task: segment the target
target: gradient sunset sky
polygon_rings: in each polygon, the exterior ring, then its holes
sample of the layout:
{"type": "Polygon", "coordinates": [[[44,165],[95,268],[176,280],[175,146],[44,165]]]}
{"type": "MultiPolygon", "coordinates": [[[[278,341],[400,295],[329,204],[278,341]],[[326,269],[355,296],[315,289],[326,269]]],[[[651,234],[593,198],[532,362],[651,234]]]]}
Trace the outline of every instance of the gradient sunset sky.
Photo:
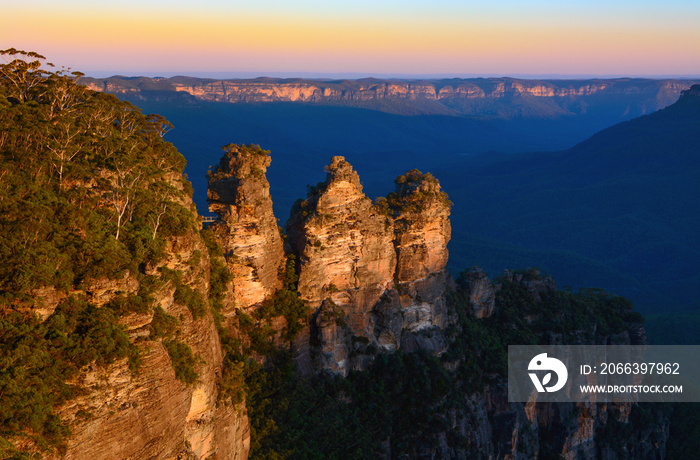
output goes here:
{"type": "Polygon", "coordinates": [[[138,0],[101,1],[4,0],[0,8],[4,20],[0,30],[0,47],[37,51],[55,64],[77,69],[94,76],[123,75],[207,75],[253,76],[328,75],[475,75],[700,76],[700,0],[595,0],[479,1],[435,0],[431,1],[399,0],[310,1],[138,0]]]}

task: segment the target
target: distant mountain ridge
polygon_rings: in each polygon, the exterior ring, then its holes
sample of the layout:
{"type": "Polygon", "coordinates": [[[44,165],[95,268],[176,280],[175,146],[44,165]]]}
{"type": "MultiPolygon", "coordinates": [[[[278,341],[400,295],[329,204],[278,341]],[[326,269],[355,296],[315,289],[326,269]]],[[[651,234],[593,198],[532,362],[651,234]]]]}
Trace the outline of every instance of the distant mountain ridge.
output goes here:
{"type": "MultiPolygon", "coordinates": [[[[454,226],[449,269],[458,274],[465,266],[480,265],[493,276],[513,266],[536,266],[554,275],[562,285],[598,286],[631,298],[646,312],[697,308],[699,248],[692,230],[700,224],[693,202],[698,193],[697,166],[700,130],[696,89],[682,88],[667,109],[649,114],[654,107],[666,105],[662,80],[612,80],[606,91],[583,96],[509,96],[459,100],[481,115],[441,115],[405,116],[381,112],[406,107],[404,114],[445,103],[447,99],[437,101],[388,99],[362,102],[365,108],[350,107],[351,102],[305,103],[296,102],[244,103],[208,102],[171,89],[172,81],[191,84],[203,80],[180,77],[171,79],[119,78],[99,84],[130,85],[132,92],[119,94],[147,111],[165,115],[177,127],[166,136],[188,158],[188,173],[197,191],[206,189],[204,174],[218,159],[219,147],[233,138],[238,142],[259,143],[272,150],[275,162],[268,172],[277,216],[286,216],[295,198],[303,194],[306,179],[314,183],[314,165],[332,155],[345,155],[360,173],[368,196],[386,195],[380,180],[413,167],[436,174],[450,196],[457,197],[453,218],[454,226]],[[560,118],[543,118],[549,112],[560,118]]],[[[206,209],[206,195],[194,196],[202,212],[206,209]]]]}
{"type": "Polygon", "coordinates": [[[528,118],[556,118],[575,115],[585,115],[610,106],[630,117],[651,113],[676,102],[681,92],[700,80],[670,79],[635,79],[631,78],[576,80],[534,80],[510,78],[484,78],[424,80],[381,79],[369,78],[353,80],[322,80],[294,78],[268,78],[220,80],[179,76],[169,78],[129,77],[116,76],[103,79],[85,78],[80,81],[92,89],[138,100],[178,100],[192,103],[198,101],[238,103],[296,102],[369,108],[385,112],[408,115],[435,114],[506,119],[521,117],[528,118]]]}
{"type": "Polygon", "coordinates": [[[434,170],[451,197],[471,197],[470,205],[455,208],[453,240],[461,243],[451,249],[453,259],[464,265],[467,258],[495,273],[505,268],[501,264],[529,263],[554,273],[563,284],[576,282],[601,286],[631,298],[639,307],[650,311],[697,310],[700,291],[700,249],[696,230],[700,224],[697,201],[700,191],[700,84],[684,91],[676,103],[660,111],[607,128],[572,148],[562,152],[525,154],[486,158],[479,165],[465,160],[464,164],[434,170]]]}

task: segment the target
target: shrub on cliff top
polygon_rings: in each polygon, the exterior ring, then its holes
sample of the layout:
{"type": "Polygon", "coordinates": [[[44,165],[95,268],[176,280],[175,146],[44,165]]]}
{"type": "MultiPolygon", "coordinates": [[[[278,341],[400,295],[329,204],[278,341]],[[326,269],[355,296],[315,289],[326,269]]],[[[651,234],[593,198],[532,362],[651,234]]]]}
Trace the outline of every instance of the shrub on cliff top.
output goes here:
{"type": "Polygon", "coordinates": [[[143,115],[138,108],[113,96],[89,90],[77,83],[80,73],[51,72],[41,68],[41,55],[11,49],[0,52],[13,60],[0,66],[0,171],[0,192],[4,198],[0,204],[0,228],[4,243],[0,249],[0,297],[7,302],[30,299],[32,290],[44,286],[52,286],[67,291],[92,278],[119,278],[127,268],[134,274],[144,262],[152,262],[162,255],[164,237],[192,227],[191,213],[178,202],[186,181],[182,176],[185,160],[170,143],[164,142],[162,137],[172,125],[157,115],[143,115]]]}
{"type": "Polygon", "coordinates": [[[227,153],[225,154],[229,156],[239,152],[247,154],[265,156],[269,156],[271,153],[271,151],[262,149],[259,145],[255,144],[240,145],[231,143],[221,147],[227,153]]]}
{"type": "Polygon", "coordinates": [[[384,197],[378,198],[375,202],[375,207],[382,213],[393,217],[397,217],[401,214],[406,213],[418,213],[422,212],[434,203],[438,203],[449,208],[452,206],[446,193],[440,189],[439,183],[435,177],[430,173],[423,173],[417,169],[413,169],[398,177],[395,181],[395,191],[384,197]]]}
{"type": "MultiPolygon", "coordinates": [[[[240,155],[264,156],[268,156],[272,153],[268,150],[264,150],[258,145],[253,144],[241,145],[231,143],[221,147],[224,152],[219,164],[214,167],[210,167],[207,173],[207,177],[210,181],[215,180],[224,179],[230,176],[230,161],[240,155]]],[[[264,177],[263,172],[254,164],[251,168],[251,175],[259,178],[264,177]]]]}

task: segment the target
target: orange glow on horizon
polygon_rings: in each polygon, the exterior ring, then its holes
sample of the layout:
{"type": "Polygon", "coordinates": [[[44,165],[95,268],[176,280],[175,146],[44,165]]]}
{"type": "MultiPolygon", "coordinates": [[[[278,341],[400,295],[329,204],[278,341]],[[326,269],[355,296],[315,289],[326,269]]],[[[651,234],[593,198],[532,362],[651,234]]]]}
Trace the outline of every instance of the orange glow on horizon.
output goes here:
{"type": "Polygon", "coordinates": [[[390,23],[381,19],[296,16],[222,15],[218,17],[190,12],[159,13],[155,15],[134,14],[119,10],[100,15],[90,11],[77,12],[58,9],[30,13],[16,6],[0,37],[6,45],[38,51],[59,65],[69,53],[73,59],[68,64],[85,68],[108,67],[129,70],[258,70],[343,72],[347,71],[461,73],[513,72],[526,73],[648,73],[649,62],[657,62],[661,74],[665,65],[676,72],[700,73],[700,31],[691,29],[674,31],[648,30],[630,25],[610,26],[603,24],[594,30],[582,25],[509,24],[505,27],[476,21],[468,22],[447,16],[427,22],[412,17],[398,18],[390,23]]]}

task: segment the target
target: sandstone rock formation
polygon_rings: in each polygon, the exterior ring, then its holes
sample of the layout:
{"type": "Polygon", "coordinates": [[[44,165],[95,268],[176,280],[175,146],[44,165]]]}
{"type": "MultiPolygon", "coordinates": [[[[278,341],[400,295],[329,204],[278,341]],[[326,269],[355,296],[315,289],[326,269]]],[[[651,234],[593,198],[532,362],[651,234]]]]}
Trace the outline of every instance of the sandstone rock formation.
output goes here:
{"type": "Polygon", "coordinates": [[[364,194],[358,175],[344,158],[332,157],[326,181],[312,188],[306,200],[298,201],[286,226],[291,252],[298,254],[299,268],[298,290],[302,298],[309,302],[313,312],[308,334],[303,334],[297,343],[302,367],[310,368],[312,357],[317,368],[345,375],[350,369],[365,369],[377,351],[394,352],[402,346],[409,351],[420,348],[438,352],[445,346],[442,334],[421,334],[429,329],[442,329],[448,324],[448,318],[444,295],[451,278],[444,268],[448,258],[446,246],[450,237],[449,202],[434,177],[413,171],[400,178],[397,192],[375,206],[364,194]]]}
{"type": "Polygon", "coordinates": [[[298,290],[302,298],[307,301],[315,313],[313,318],[320,343],[319,364],[322,368],[345,374],[352,366],[349,359],[352,337],[368,343],[373,338],[373,326],[369,312],[385,292],[392,290],[396,257],[393,246],[393,228],[391,220],[377,210],[363,192],[358,175],[343,157],[333,157],[331,163],[326,169],[328,173],[326,181],[313,188],[305,201],[297,203],[287,224],[287,232],[292,251],[298,254],[299,274],[298,290]]]}
{"type": "Polygon", "coordinates": [[[383,292],[391,283],[396,259],[392,243],[393,235],[390,219],[376,210],[370,199],[364,195],[358,174],[344,158],[335,156],[327,168],[327,180],[312,191],[306,201],[299,203],[287,225],[290,243],[296,248],[300,248],[300,260],[299,291],[312,308],[318,308],[327,297],[340,306],[347,306],[354,302],[348,291],[361,290],[359,297],[369,297],[376,302],[380,295],[365,292],[369,289],[383,292]]]}
{"type": "Polygon", "coordinates": [[[463,290],[468,294],[470,303],[472,307],[473,315],[478,318],[487,318],[493,314],[495,307],[495,290],[493,285],[485,272],[479,268],[473,268],[460,277],[458,282],[463,290]]]}
{"type": "MultiPolygon", "coordinates": [[[[287,225],[289,249],[298,256],[298,291],[312,308],[309,325],[294,344],[303,372],[324,371],[342,375],[367,368],[377,353],[422,350],[438,354],[448,345],[443,330],[454,321],[447,309],[446,288],[451,285],[467,294],[474,317],[484,319],[496,313],[496,294],[503,284],[494,286],[481,269],[470,270],[454,285],[445,268],[448,255],[450,202],[435,177],[412,170],[396,179],[396,191],[374,204],[364,195],[358,175],[343,157],[332,157],[326,181],[312,187],[306,200],[298,202],[287,225]]],[[[216,404],[222,365],[222,351],[210,311],[196,318],[186,304],[178,302],[172,282],[165,282],[154,296],[158,306],[181,322],[179,336],[200,358],[196,368],[199,378],[192,386],[181,383],[176,376],[163,340],[136,341],[151,336],[154,312],[125,315],[123,322],[133,340],[138,342],[143,362],[141,374],[132,374],[125,360],[105,368],[93,367],[75,380],[88,391],[62,407],[60,413],[73,430],[64,459],[206,458],[245,459],[251,446],[246,404],[216,404]]],[[[466,398],[466,407],[452,412],[450,430],[459,434],[471,451],[449,442],[447,431],[435,433],[435,442],[415,455],[436,458],[461,458],[474,451],[485,457],[544,458],[553,453],[572,460],[580,458],[617,458],[615,449],[601,443],[602,429],[630,422],[631,404],[509,404],[504,382],[495,382],[466,398]]],[[[210,181],[211,208],[222,217],[214,226],[233,276],[226,314],[233,314],[236,308],[255,309],[281,287],[280,270],[285,259],[264,174],[270,160],[266,153],[251,147],[229,147],[220,167],[210,181]]],[[[179,273],[182,284],[206,297],[209,287],[210,255],[199,234],[192,232],[168,239],[165,259],[145,270],[156,277],[164,268],[179,273]]],[[[618,447],[631,458],[648,458],[662,452],[668,435],[668,421],[664,418],[646,431],[637,433],[618,447]]],[[[538,303],[557,290],[553,280],[534,270],[504,273],[501,283],[512,283],[538,303]]],[[[124,279],[89,284],[87,294],[95,302],[106,303],[118,290],[139,291],[127,273],[124,279]]],[[[611,343],[644,343],[643,328],[631,323],[627,331],[604,339],[611,343]]],[[[384,447],[388,459],[392,448],[390,439],[384,447]]],[[[53,303],[48,292],[44,303],[53,303]]]]}
{"type": "Polygon", "coordinates": [[[439,182],[429,173],[423,174],[416,170],[412,170],[396,179],[397,190],[387,198],[386,204],[394,219],[394,244],[397,255],[397,264],[395,278],[400,295],[401,311],[404,319],[403,328],[415,332],[434,327],[442,329],[448,324],[448,317],[445,296],[446,287],[451,284],[451,278],[445,268],[448,260],[447,244],[452,233],[449,218],[451,204],[446,193],[441,190],[439,182]]]}
{"type": "MultiPolygon", "coordinates": [[[[490,382],[483,388],[468,397],[466,406],[461,412],[450,413],[451,429],[464,439],[471,450],[466,451],[442,441],[445,437],[438,434],[429,455],[434,458],[462,458],[466,457],[523,459],[540,458],[563,458],[568,460],[625,458],[634,459],[664,458],[665,446],[669,436],[669,408],[654,404],[640,405],[627,402],[613,403],[509,403],[506,379],[502,378],[490,382]],[[642,418],[647,419],[646,425],[633,422],[642,418]]],[[[478,323],[500,313],[499,302],[511,303],[511,307],[522,307],[523,311],[518,320],[528,324],[540,323],[557,297],[557,289],[552,279],[535,269],[505,273],[495,286],[481,269],[476,268],[467,272],[457,280],[457,289],[468,301],[473,315],[479,319],[478,323]],[[497,296],[504,288],[510,293],[505,297],[497,296]],[[512,303],[512,297],[530,305],[512,303]]],[[[617,332],[599,336],[597,320],[577,321],[566,330],[565,337],[550,330],[538,330],[540,343],[580,345],[594,342],[619,345],[646,344],[640,323],[631,316],[617,332]]],[[[507,315],[498,320],[508,322],[507,315]]]]}
{"type": "Polygon", "coordinates": [[[276,218],[273,213],[268,181],[265,176],[265,172],[271,161],[269,153],[256,146],[227,145],[219,166],[209,177],[208,197],[210,202],[210,211],[217,213],[221,218],[212,227],[226,258],[228,266],[234,280],[231,285],[231,295],[223,313],[228,317],[235,308],[249,310],[260,304],[282,287],[280,275],[285,259],[282,242],[276,218]]]}
{"type": "MultiPolygon", "coordinates": [[[[62,407],[59,412],[63,420],[69,424],[72,434],[69,438],[65,455],[59,458],[76,459],[212,458],[223,459],[246,459],[250,441],[250,431],[245,403],[234,405],[218,403],[218,388],[222,367],[222,351],[211,313],[207,307],[195,317],[191,308],[177,297],[175,280],[168,280],[153,295],[155,305],[178,321],[177,340],[189,346],[197,359],[195,384],[187,385],[177,378],[165,344],[170,338],[153,337],[154,311],[125,315],[122,320],[132,341],[137,344],[142,361],[138,373],[131,372],[125,359],[107,367],[94,366],[77,376],[74,383],[80,385],[85,391],[62,407]]],[[[162,269],[178,274],[179,284],[203,299],[207,299],[209,287],[209,257],[207,248],[198,233],[193,229],[181,236],[168,238],[164,258],[157,265],[146,267],[148,275],[163,279],[162,269]]],[[[107,301],[125,282],[121,280],[114,280],[111,285],[105,280],[94,286],[100,293],[94,300],[107,301]]]]}
{"type": "MultiPolygon", "coordinates": [[[[433,458],[661,458],[668,433],[667,414],[635,412],[636,404],[511,404],[506,398],[502,354],[505,345],[517,341],[646,343],[641,322],[627,301],[606,297],[567,312],[552,280],[533,270],[506,274],[495,289],[479,270],[466,275],[456,287],[466,289],[470,304],[455,304],[453,315],[447,310],[446,289],[453,284],[446,270],[450,203],[436,179],[415,169],[396,179],[396,191],[374,204],[364,195],[358,175],[342,157],[332,157],[327,178],[297,204],[288,224],[289,248],[298,259],[298,280],[288,265],[281,281],[285,256],[264,175],[271,158],[258,147],[229,145],[218,169],[210,175],[210,208],[221,217],[213,226],[225,255],[202,229],[183,174],[184,158],[161,139],[170,123],[156,115],[144,117],[133,106],[84,92],[68,75],[41,72],[37,64],[18,59],[1,69],[6,76],[30,77],[32,87],[0,84],[0,106],[8,135],[3,140],[3,177],[20,198],[3,209],[16,241],[4,240],[4,253],[25,253],[29,257],[5,259],[2,291],[0,393],[0,458],[132,459],[246,459],[251,445],[242,371],[251,371],[250,413],[258,416],[279,401],[283,419],[269,413],[253,420],[256,431],[284,439],[284,424],[318,408],[316,404],[295,407],[272,393],[306,394],[305,384],[322,378],[296,381],[285,352],[280,354],[283,368],[256,367],[251,360],[277,344],[270,334],[286,328],[281,338],[286,346],[305,318],[310,321],[295,346],[310,370],[345,375],[350,369],[366,369],[378,353],[419,350],[430,352],[395,356],[396,361],[414,361],[377,375],[378,390],[318,393],[335,415],[376,395],[390,404],[369,404],[362,415],[376,417],[380,436],[339,437],[337,419],[315,418],[346,448],[361,444],[360,458],[382,452],[388,457],[433,458]],[[64,155],[44,163],[48,132],[67,121],[64,150],[80,137],[73,179],[64,181],[64,155]],[[224,319],[236,313],[241,329],[227,329],[224,319]],[[394,401],[402,407],[389,418],[376,413],[379,406],[391,412],[394,401]],[[394,391],[382,391],[388,377],[401,383],[394,391]],[[295,288],[314,310],[309,318],[295,288]],[[42,237],[54,244],[30,251],[42,237]],[[41,259],[46,259],[36,272],[22,271],[41,259]],[[463,312],[501,317],[475,320],[463,312]],[[435,359],[446,348],[447,333],[455,348],[435,359]],[[32,228],[45,224],[47,231],[31,235],[32,228]],[[66,108],[66,119],[49,119],[66,108]],[[394,432],[391,417],[405,425],[394,432]],[[32,174],[12,176],[26,167],[32,174]],[[400,452],[403,443],[414,452],[400,452]],[[28,206],[30,214],[15,212],[28,206]]],[[[257,81],[251,92],[266,97],[305,100],[318,96],[362,100],[385,97],[432,100],[449,94],[496,98],[508,93],[541,96],[557,92],[545,82],[536,89],[503,78],[482,86],[461,82],[354,82],[350,91],[337,94],[339,83],[290,81],[276,87],[257,81]]],[[[173,84],[227,97],[233,93],[230,82],[135,79],[161,92],[173,84]]],[[[296,430],[281,455],[272,449],[266,457],[294,456],[300,430],[296,430]]],[[[310,443],[306,454],[324,455],[325,445],[310,443]]],[[[32,58],[42,56],[9,48],[1,53],[32,58]]],[[[374,423],[368,418],[355,418],[359,431],[374,423]]],[[[381,359],[368,377],[390,359],[381,359]]]]}

